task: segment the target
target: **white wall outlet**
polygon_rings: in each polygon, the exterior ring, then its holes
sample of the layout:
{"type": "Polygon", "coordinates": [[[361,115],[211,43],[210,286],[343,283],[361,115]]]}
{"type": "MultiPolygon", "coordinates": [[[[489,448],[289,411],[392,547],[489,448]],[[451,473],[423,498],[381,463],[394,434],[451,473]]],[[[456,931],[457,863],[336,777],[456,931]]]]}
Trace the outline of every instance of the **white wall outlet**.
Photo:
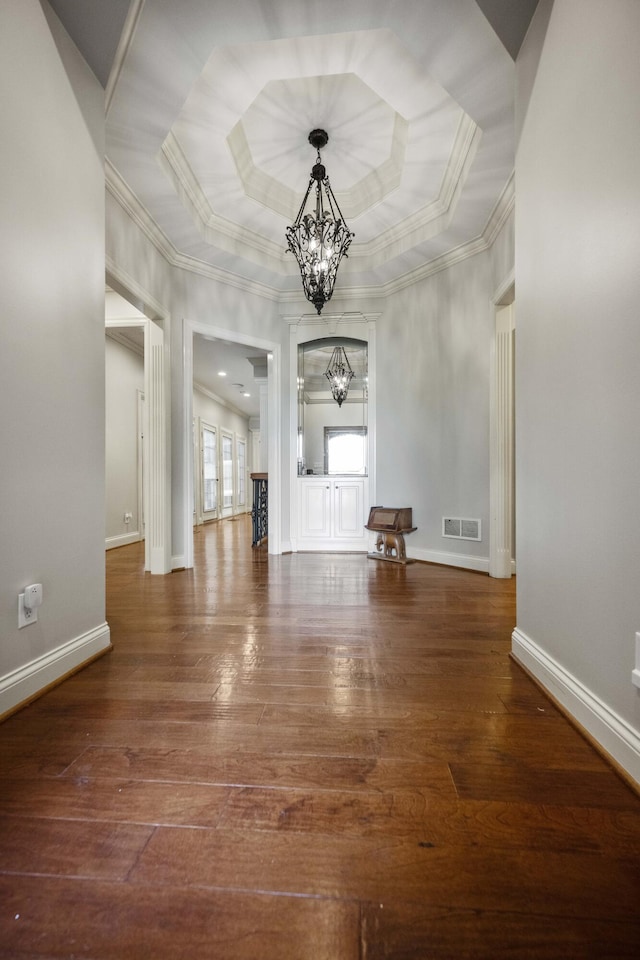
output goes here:
{"type": "Polygon", "coordinates": [[[38,620],[37,611],[37,607],[26,607],[24,603],[25,598],[25,594],[23,593],[18,596],[18,628],[20,629],[38,620]]]}
{"type": "Polygon", "coordinates": [[[124,522],[125,524],[129,524],[132,520],[132,513],[130,512],[125,512],[124,515],[124,522]]]}
{"type": "Polygon", "coordinates": [[[632,672],[632,682],[638,687],[640,687],[640,632],[636,632],[635,637],[635,668],[632,672]]]}

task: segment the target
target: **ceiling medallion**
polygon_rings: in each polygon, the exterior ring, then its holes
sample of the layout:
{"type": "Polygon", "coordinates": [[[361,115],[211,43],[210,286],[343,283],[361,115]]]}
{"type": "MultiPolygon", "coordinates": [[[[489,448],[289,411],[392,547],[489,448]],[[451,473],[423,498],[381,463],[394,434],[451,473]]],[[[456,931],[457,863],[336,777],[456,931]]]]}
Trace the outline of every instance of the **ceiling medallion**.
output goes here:
{"type": "Polygon", "coordinates": [[[311,171],[311,176],[307,190],[294,223],[285,229],[289,249],[293,252],[299,265],[305,296],[315,307],[319,315],[325,303],[331,298],[340,261],[346,254],[354,235],[348,228],[330,185],[326,170],[321,161],[320,149],[328,143],[328,134],[322,128],[310,131],[308,140],[317,151],[317,160],[311,171]],[[315,209],[310,213],[304,213],[314,183],[315,187],[315,209]]]}

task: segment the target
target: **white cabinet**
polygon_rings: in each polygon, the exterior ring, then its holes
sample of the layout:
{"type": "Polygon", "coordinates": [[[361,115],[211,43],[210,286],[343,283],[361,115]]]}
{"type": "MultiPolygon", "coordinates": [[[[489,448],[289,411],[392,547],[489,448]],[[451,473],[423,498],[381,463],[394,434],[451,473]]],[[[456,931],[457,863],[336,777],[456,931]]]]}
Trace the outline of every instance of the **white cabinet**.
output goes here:
{"type": "Polygon", "coordinates": [[[331,536],[332,522],[331,512],[332,490],[332,480],[323,478],[314,480],[306,479],[300,480],[298,485],[299,499],[299,534],[302,540],[316,539],[325,540],[331,536]]]}
{"type": "Polygon", "coordinates": [[[359,550],[366,551],[368,547],[368,532],[365,528],[365,502],[368,490],[367,478],[329,477],[298,477],[298,527],[297,550],[359,550]]]}

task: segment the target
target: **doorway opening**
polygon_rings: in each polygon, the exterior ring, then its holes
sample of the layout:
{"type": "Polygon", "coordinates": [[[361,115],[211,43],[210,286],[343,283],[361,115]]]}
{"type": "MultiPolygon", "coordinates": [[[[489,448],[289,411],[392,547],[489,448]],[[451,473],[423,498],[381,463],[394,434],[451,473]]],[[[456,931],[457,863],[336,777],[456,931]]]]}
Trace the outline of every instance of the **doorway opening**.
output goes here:
{"type": "Polygon", "coordinates": [[[248,473],[261,467],[249,462],[259,450],[265,461],[264,469],[269,473],[269,533],[268,548],[270,553],[281,553],[280,512],[281,491],[280,470],[281,428],[280,419],[280,344],[184,319],[183,325],[183,451],[182,523],[183,553],[173,558],[173,567],[192,567],[194,562],[194,523],[200,506],[198,489],[203,484],[200,443],[192,442],[199,437],[199,426],[206,417],[200,404],[203,396],[222,404],[228,411],[241,405],[241,390],[245,387],[259,392],[259,416],[247,418],[248,428],[209,422],[210,426],[217,427],[217,519],[232,519],[235,515],[251,509],[248,473]],[[222,387],[201,383],[208,375],[198,358],[201,348],[209,362],[209,374],[215,378],[220,372],[219,365],[211,359],[219,354],[229,356],[233,353],[254,364],[252,381],[231,383],[232,388],[237,388],[235,398],[221,397],[222,387]],[[259,432],[259,443],[254,439],[259,432]]]}
{"type": "MultiPolygon", "coordinates": [[[[150,319],[145,312],[133,303],[135,299],[116,281],[108,277],[105,299],[105,329],[111,336],[135,351],[142,362],[142,379],[132,391],[135,406],[131,415],[132,423],[136,425],[138,417],[142,416],[142,424],[131,428],[137,430],[137,446],[130,459],[128,470],[135,475],[136,494],[130,493],[128,499],[138,504],[137,510],[125,508],[119,512],[126,527],[136,527],[134,537],[129,529],[129,540],[144,539],[145,549],[145,569],[154,574],[165,574],[171,571],[170,530],[170,489],[168,419],[168,374],[165,356],[164,319],[153,312],[158,322],[150,319]]],[[[122,464],[117,464],[118,478],[122,479],[122,464]]]]}

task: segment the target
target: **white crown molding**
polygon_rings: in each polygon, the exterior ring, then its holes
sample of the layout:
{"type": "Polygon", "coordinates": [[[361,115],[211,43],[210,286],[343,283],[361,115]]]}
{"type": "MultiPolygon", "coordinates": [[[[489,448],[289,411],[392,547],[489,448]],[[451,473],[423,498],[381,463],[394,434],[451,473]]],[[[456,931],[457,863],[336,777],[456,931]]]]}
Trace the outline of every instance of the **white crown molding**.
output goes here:
{"type": "MultiPolygon", "coordinates": [[[[169,264],[273,302],[290,303],[301,300],[300,291],[283,291],[248,278],[240,276],[178,252],[152,218],[107,158],[105,165],[107,189],[169,264]]],[[[515,201],[515,181],[512,173],[488,219],[482,234],[409,272],[384,284],[365,287],[347,287],[340,290],[340,299],[353,300],[364,298],[382,299],[490,248],[513,210],[515,201]]],[[[138,284],[107,256],[107,272],[122,279],[122,284],[135,293],[138,284]]]]}
{"type": "Polygon", "coordinates": [[[105,270],[107,278],[107,282],[112,285],[121,287],[138,302],[134,305],[150,319],[164,321],[168,318],[168,310],[158,301],[133,277],[112,259],[111,255],[105,254],[105,270]]]}
{"type": "Polygon", "coordinates": [[[600,746],[636,783],[640,786],[640,733],[564,667],[531,638],[518,628],[513,631],[513,656],[600,746]]]}
{"type": "MultiPolygon", "coordinates": [[[[179,253],[109,160],[105,157],[105,180],[107,190],[163,257],[170,265],[196,274],[275,302],[279,300],[280,292],[276,289],[254,280],[236,275],[192,257],[179,253]]],[[[134,293],[138,284],[107,255],[107,272],[121,279],[122,284],[134,293]]],[[[161,307],[158,315],[164,316],[167,312],[161,307]]]]}
{"type": "Polygon", "coordinates": [[[281,244],[269,240],[218,215],[213,211],[176,138],[170,133],[163,144],[159,158],[160,165],[171,181],[178,195],[200,233],[208,243],[213,244],[232,254],[239,253],[246,258],[266,266],[273,271],[282,274],[290,274],[285,256],[286,246],[284,236],[281,244]]]}
{"type": "Polygon", "coordinates": [[[193,383],[193,389],[225,408],[244,419],[248,419],[247,414],[230,402],[220,397],[198,382],[194,380],[193,383]]]}
{"type": "Polygon", "coordinates": [[[131,45],[141,15],[145,0],[130,0],[130,5],[116,51],[105,91],[105,115],[109,113],[115,91],[123,66],[131,45]]]}
{"type": "Polygon", "coordinates": [[[156,223],[109,159],[105,157],[105,175],[106,189],[117,201],[127,214],[168,262],[172,262],[177,253],[176,249],[156,223]]]}
{"type": "Polygon", "coordinates": [[[481,139],[481,130],[464,112],[460,120],[452,150],[438,195],[434,200],[365,244],[352,244],[348,257],[362,271],[375,269],[414,246],[430,239],[447,227],[452,218],[481,139]]]}
{"type": "Polygon", "coordinates": [[[140,357],[144,357],[144,347],[132,341],[124,335],[117,329],[110,328],[108,325],[105,325],[105,335],[140,357]]]}
{"type": "Polygon", "coordinates": [[[491,247],[514,209],[515,205],[515,177],[513,172],[512,172],[490,215],[482,234],[483,238],[487,245],[487,248],[491,247]]]}
{"type": "MultiPolygon", "coordinates": [[[[375,288],[363,287],[352,287],[340,290],[341,299],[385,298],[450,267],[489,249],[495,241],[514,208],[515,200],[514,177],[512,173],[489,217],[481,236],[471,240],[403,275],[375,288]]],[[[295,298],[284,293],[280,298],[284,301],[295,298]]]]}
{"type": "MultiPolygon", "coordinates": [[[[460,119],[438,196],[397,224],[385,230],[369,241],[352,244],[348,256],[360,271],[373,270],[414,246],[431,238],[444,229],[450,222],[469,173],[482,136],[480,128],[462,111],[460,119]]],[[[267,239],[216,214],[200,186],[176,137],[170,132],[161,147],[159,162],[201,235],[209,242],[231,253],[238,253],[282,275],[289,276],[292,272],[286,246],[267,239]]],[[[234,159],[246,193],[263,205],[293,220],[297,212],[301,195],[284,196],[284,187],[257,171],[250,175],[244,168],[253,165],[242,127],[239,122],[241,134],[235,133],[234,159]],[[267,196],[271,197],[269,204],[263,199],[267,196]]],[[[408,134],[397,117],[394,132],[393,152],[388,164],[391,171],[383,175],[379,169],[370,173],[355,189],[353,200],[348,194],[339,195],[339,202],[349,213],[348,220],[383,197],[375,198],[374,194],[396,182],[395,169],[404,153],[408,134]]]]}

